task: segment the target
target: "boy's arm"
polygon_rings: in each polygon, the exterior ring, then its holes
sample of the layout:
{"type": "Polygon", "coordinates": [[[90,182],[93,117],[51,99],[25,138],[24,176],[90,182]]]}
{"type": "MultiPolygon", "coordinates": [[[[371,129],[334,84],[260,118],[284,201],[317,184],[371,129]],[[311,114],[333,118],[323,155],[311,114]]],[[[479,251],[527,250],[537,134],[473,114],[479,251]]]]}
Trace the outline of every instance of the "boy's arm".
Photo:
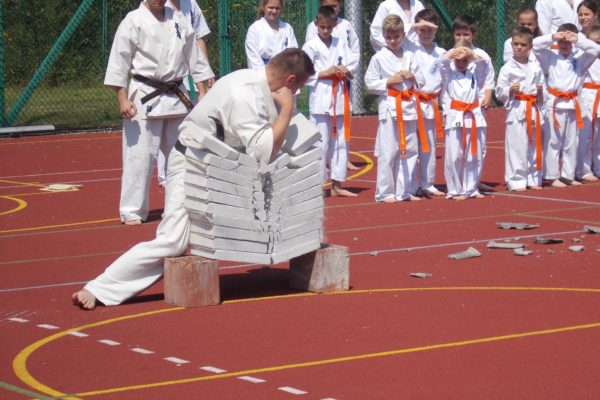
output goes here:
{"type": "Polygon", "coordinates": [[[581,50],[582,54],[580,55],[581,65],[581,71],[584,75],[599,56],[600,58],[600,46],[593,41],[587,38],[583,34],[579,34],[576,41],[573,46],[580,50],[581,50]]]}
{"type": "Polygon", "coordinates": [[[553,34],[548,34],[534,38],[533,43],[533,51],[538,61],[544,72],[546,72],[549,66],[550,60],[552,58],[553,52],[550,48],[553,42],[553,34]]]}
{"type": "MultiPolygon", "coordinates": [[[[315,74],[309,77],[306,83],[306,86],[314,88],[316,85],[319,78],[319,71],[317,69],[315,64],[315,74]]],[[[315,62],[315,53],[312,47],[309,42],[308,42],[303,45],[302,50],[306,53],[313,63],[315,62]]]]}
{"type": "Polygon", "coordinates": [[[508,76],[507,69],[504,65],[499,72],[497,84],[495,90],[496,96],[499,101],[504,104],[505,108],[509,108],[509,101],[511,97],[513,91],[509,89],[511,84],[508,80],[508,76]]]}
{"type": "Polygon", "coordinates": [[[382,25],[383,21],[388,14],[384,7],[380,4],[375,15],[371,24],[370,31],[370,41],[373,48],[376,52],[385,46],[385,41],[383,37],[382,30],[382,25]]]}
{"type": "Polygon", "coordinates": [[[365,74],[365,83],[370,94],[381,95],[387,95],[387,79],[381,77],[380,69],[378,61],[376,57],[372,57],[370,61],[369,65],[365,74]]]}
{"type": "Polygon", "coordinates": [[[121,116],[128,119],[133,118],[137,114],[137,110],[135,105],[127,96],[127,89],[124,87],[110,86],[116,92],[119,105],[119,111],[121,116]]]}

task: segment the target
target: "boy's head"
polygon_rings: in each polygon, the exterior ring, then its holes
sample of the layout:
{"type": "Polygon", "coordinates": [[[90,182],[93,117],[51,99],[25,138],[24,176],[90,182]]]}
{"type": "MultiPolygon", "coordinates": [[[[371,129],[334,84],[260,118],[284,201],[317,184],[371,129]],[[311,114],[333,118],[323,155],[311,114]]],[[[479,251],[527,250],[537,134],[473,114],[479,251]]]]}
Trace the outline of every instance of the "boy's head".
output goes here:
{"type": "Polygon", "coordinates": [[[514,58],[520,61],[526,61],[529,57],[532,47],[533,35],[532,31],[528,28],[523,26],[519,26],[513,30],[511,37],[511,44],[514,58]]]}
{"type": "MultiPolygon", "coordinates": [[[[470,58],[466,56],[462,57],[456,57],[454,60],[455,67],[457,71],[462,72],[466,71],[470,62],[470,58]]],[[[467,48],[472,49],[472,44],[469,40],[460,38],[455,42],[454,49],[463,48],[467,48]]]]}
{"type": "Polygon", "coordinates": [[[335,12],[335,16],[337,17],[339,13],[341,8],[341,4],[342,0],[320,0],[319,5],[322,6],[329,6],[333,8],[335,12]]]}
{"type": "Polygon", "coordinates": [[[393,14],[389,14],[383,21],[382,26],[382,31],[386,44],[389,49],[394,50],[400,48],[404,39],[405,34],[404,31],[404,25],[402,19],[397,15],[393,14]]]}
{"type": "MultiPolygon", "coordinates": [[[[571,54],[573,46],[572,42],[564,39],[559,39],[557,42],[559,53],[565,57],[571,54]]],[[[570,23],[564,23],[557,28],[557,33],[565,32],[563,33],[571,33],[578,34],[578,29],[574,24],[570,23]]]]}
{"type": "MultiPolygon", "coordinates": [[[[420,43],[424,45],[428,45],[432,43],[435,38],[436,29],[432,27],[419,27],[417,31],[420,43]]],[[[437,17],[436,13],[432,10],[428,9],[423,9],[416,14],[415,19],[415,23],[422,21],[426,21],[435,25],[437,25],[437,17]]]]}
{"type": "Polygon", "coordinates": [[[600,25],[593,25],[588,32],[587,37],[591,40],[598,44],[600,44],[600,25]]]}
{"type": "Polygon", "coordinates": [[[270,59],[267,65],[267,79],[272,92],[286,86],[294,93],[298,90],[303,87],[309,77],[315,74],[315,71],[313,63],[309,56],[303,51],[297,48],[287,48],[270,59]]]}
{"type": "Polygon", "coordinates": [[[333,29],[335,26],[337,21],[337,17],[335,11],[332,7],[328,6],[320,6],[317,12],[317,16],[315,22],[318,32],[319,38],[327,40],[331,37],[333,29]]]}
{"type": "Polygon", "coordinates": [[[456,17],[453,23],[452,28],[452,32],[455,42],[461,39],[465,39],[472,43],[475,39],[476,35],[476,24],[475,19],[467,15],[461,15],[456,17]]]}

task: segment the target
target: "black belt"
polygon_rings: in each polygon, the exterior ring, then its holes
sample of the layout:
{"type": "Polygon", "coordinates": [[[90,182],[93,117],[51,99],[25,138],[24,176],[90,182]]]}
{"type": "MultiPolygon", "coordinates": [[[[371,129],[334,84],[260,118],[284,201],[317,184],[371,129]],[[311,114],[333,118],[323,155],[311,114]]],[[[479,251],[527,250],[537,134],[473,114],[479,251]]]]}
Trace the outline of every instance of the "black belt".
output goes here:
{"type": "Polygon", "coordinates": [[[185,155],[185,153],[187,149],[188,148],[184,145],[178,140],[177,141],[174,146],[176,150],[177,150],[183,154],[185,155]]]}
{"type": "Polygon", "coordinates": [[[146,84],[157,89],[152,92],[141,98],[141,103],[144,104],[153,98],[161,94],[166,93],[175,93],[186,107],[190,110],[192,110],[194,106],[187,96],[183,93],[179,87],[184,80],[171,81],[165,82],[156,79],[145,77],[137,74],[133,74],[133,79],[146,84]]]}

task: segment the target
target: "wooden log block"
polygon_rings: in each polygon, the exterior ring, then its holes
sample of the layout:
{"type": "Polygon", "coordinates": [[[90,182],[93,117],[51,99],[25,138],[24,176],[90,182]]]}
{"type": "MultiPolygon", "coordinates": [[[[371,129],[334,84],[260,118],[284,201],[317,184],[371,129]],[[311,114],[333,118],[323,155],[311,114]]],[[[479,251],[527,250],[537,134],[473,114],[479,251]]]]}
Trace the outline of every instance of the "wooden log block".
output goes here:
{"type": "Polygon", "coordinates": [[[193,307],[209,305],[216,305],[220,303],[220,296],[218,266],[217,260],[208,259],[203,257],[193,256],[166,258],[164,272],[164,286],[165,302],[171,304],[183,307],[193,307]]]}
{"type": "Polygon", "coordinates": [[[289,283],[291,288],[319,293],[331,292],[349,290],[349,251],[347,247],[328,244],[322,244],[321,248],[290,260],[290,278],[289,283]]]}

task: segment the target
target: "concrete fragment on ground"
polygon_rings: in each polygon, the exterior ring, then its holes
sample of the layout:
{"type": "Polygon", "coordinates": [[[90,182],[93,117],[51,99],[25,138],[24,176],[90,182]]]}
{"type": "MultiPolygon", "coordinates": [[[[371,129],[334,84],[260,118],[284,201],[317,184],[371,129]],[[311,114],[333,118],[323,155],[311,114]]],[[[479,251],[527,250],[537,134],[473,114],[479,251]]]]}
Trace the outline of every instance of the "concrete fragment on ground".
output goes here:
{"type": "Polygon", "coordinates": [[[600,227],[596,226],[584,226],[584,231],[586,231],[588,233],[596,234],[600,234],[600,227]]]}
{"type": "Polygon", "coordinates": [[[536,239],[535,237],[534,243],[539,244],[559,244],[564,242],[564,240],[559,238],[549,238],[537,237],[536,239]]]}
{"type": "Polygon", "coordinates": [[[521,256],[527,256],[533,254],[533,251],[531,250],[526,250],[523,248],[514,248],[513,251],[514,255],[521,256]]]}
{"type": "Polygon", "coordinates": [[[496,224],[502,229],[508,229],[525,230],[529,230],[534,229],[539,227],[541,225],[533,224],[522,223],[502,222],[497,222],[496,224]]]}
{"type": "Polygon", "coordinates": [[[585,248],[584,246],[578,245],[572,245],[574,246],[569,246],[568,249],[573,252],[582,252],[585,248]]]}
{"type": "Polygon", "coordinates": [[[522,248],[526,245],[522,243],[512,243],[514,242],[508,243],[507,242],[501,243],[493,240],[489,242],[488,242],[486,246],[487,248],[494,249],[511,249],[522,248]]]}
{"type": "Polygon", "coordinates": [[[432,275],[431,273],[419,272],[412,272],[414,273],[410,273],[411,278],[412,277],[421,278],[427,278],[432,277],[432,275]]]}
{"type": "Polygon", "coordinates": [[[476,249],[470,246],[467,250],[460,252],[448,255],[448,258],[453,259],[458,259],[456,260],[472,258],[481,256],[481,253],[476,249]]]}

